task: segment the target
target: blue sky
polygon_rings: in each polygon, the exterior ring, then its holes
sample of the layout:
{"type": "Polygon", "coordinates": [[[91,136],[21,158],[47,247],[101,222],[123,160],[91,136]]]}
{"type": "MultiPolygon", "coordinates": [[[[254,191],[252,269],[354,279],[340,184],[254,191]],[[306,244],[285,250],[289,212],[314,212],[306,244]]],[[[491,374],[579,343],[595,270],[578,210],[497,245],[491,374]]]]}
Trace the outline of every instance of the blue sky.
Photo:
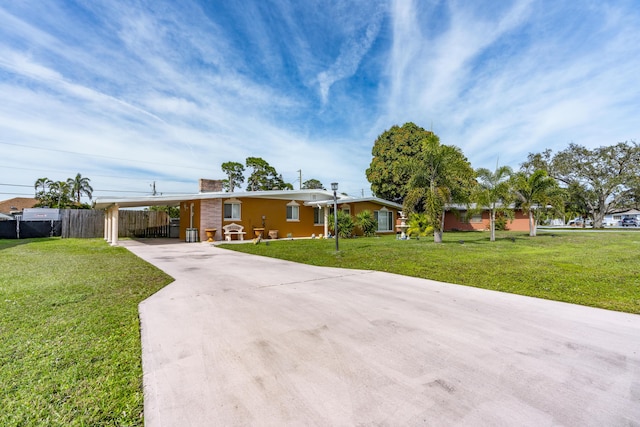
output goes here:
{"type": "Polygon", "coordinates": [[[219,165],[251,156],[263,157],[297,188],[298,170],[302,170],[303,180],[317,178],[326,185],[338,180],[341,190],[352,195],[371,194],[365,174],[375,139],[392,126],[411,121],[440,135],[441,143],[460,146],[474,167],[495,167],[496,161],[518,168],[528,154],[550,148],[558,152],[571,142],[593,147],[640,139],[640,6],[637,1],[382,1],[368,0],[242,1],[20,0],[0,3],[0,199],[33,194],[32,185],[39,176],[61,181],[79,172],[92,180],[96,196],[148,194],[154,181],[159,192],[197,192],[197,178],[224,178],[219,165]]]}

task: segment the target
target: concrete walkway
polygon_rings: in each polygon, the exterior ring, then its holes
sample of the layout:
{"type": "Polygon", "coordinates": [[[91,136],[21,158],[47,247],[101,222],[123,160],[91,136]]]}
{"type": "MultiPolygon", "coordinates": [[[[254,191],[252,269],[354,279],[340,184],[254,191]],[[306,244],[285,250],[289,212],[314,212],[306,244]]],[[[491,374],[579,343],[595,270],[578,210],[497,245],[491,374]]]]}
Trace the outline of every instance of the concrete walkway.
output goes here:
{"type": "Polygon", "coordinates": [[[311,425],[408,425],[601,426],[640,425],[640,316],[597,309],[376,272],[314,267],[233,252],[205,244],[147,241],[121,241],[123,246],[175,277],[176,281],[140,304],[143,355],[146,426],[311,425]]]}

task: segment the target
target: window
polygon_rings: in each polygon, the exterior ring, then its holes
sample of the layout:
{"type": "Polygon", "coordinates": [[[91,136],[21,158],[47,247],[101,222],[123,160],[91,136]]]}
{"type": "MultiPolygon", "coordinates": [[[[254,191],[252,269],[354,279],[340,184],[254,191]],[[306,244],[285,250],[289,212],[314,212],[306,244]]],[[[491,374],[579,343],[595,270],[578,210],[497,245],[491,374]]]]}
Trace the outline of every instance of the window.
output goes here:
{"type": "Polygon", "coordinates": [[[378,223],[378,231],[393,231],[393,213],[385,208],[384,207],[378,211],[374,211],[374,216],[378,223]]]}
{"type": "Polygon", "coordinates": [[[224,220],[241,220],[241,204],[240,200],[234,198],[224,202],[224,220]]]}
{"type": "Polygon", "coordinates": [[[346,205],[341,205],[341,210],[345,213],[349,215],[351,214],[351,211],[350,206],[345,204],[346,205]]]}
{"type": "Polygon", "coordinates": [[[314,225],[324,225],[324,209],[322,208],[314,208],[314,225]]]}
{"type": "Polygon", "coordinates": [[[286,220],[289,221],[299,221],[299,204],[294,201],[292,201],[286,205],[286,220]]]}
{"type": "Polygon", "coordinates": [[[465,223],[482,223],[482,214],[480,213],[475,213],[471,215],[467,213],[463,213],[460,217],[460,222],[465,223]]]}

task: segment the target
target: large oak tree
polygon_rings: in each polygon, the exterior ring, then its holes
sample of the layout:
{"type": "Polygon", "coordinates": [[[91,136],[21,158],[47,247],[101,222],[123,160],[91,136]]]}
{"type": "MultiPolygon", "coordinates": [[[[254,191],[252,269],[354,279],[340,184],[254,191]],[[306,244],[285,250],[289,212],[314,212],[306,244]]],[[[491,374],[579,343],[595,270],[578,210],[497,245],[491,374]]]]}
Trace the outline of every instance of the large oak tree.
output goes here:
{"type": "Polygon", "coordinates": [[[411,171],[404,165],[421,151],[422,143],[431,133],[409,121],[401,127],[395,125],[383,133],[376,139],[372,151],[373,158],[366,172],[367,179],[371,184],[372,191],[378,197],[398,203],[402,203],[409,190],[409,182],[411,178],[411,171]]]}
{"type": "Polygon", "coordinates": [[[547,150],[542,153],[530,154],[527,162],[523,163],[523,170],[544,169],[551,176],[563,184],[570,194],[574,201],[585,206],[593,216],[594,228],[602,228],[604,216],[617,210],[627,207],[637,189],[640,172],[640,145],[635,142],[623,142],[610,146],[603,146],[591,150],[583,146],[572,143],[564,150],[552,155],[551,150],[547,150]]]}

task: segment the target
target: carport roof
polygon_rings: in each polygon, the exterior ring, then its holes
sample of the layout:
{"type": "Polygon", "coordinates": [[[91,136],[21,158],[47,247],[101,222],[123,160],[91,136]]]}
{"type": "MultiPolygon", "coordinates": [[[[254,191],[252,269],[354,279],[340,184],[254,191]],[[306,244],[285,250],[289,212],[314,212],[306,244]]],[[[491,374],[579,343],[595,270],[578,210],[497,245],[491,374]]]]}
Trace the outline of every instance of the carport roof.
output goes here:
{"type": "Polygon", "coordinates": [[[184,201],[195,200],[221,199],[238,198],[257,198],[291,200],[298,200],[309,202],[329,200],[333,200],[333,194],[326,190],[310,189],[312,190],[282,190],[260,191],[234,192],[205,192],[186,194],[162,195],[151,196],[121,197],[117,196],[113,197],[102,197],[96,198],[93,206],[96,209],[105,209],[115,205],[121,208],[140,207],[164,205],[174,206],[179,204],[184,201]]]}

